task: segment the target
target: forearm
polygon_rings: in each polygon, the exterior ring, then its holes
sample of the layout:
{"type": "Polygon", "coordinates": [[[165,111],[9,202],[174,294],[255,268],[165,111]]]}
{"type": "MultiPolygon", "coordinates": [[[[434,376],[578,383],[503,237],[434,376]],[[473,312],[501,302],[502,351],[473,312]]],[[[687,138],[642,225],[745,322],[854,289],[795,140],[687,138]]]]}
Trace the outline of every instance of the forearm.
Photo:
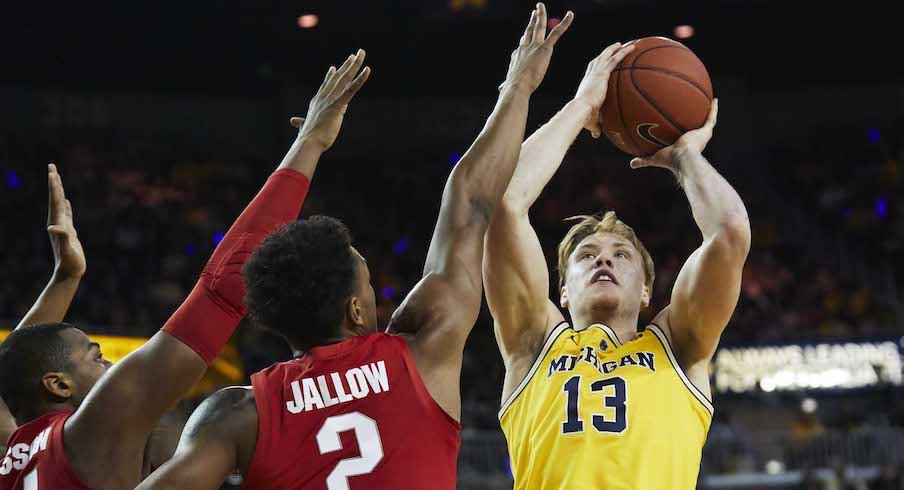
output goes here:
{"type": "MultiPolygon", "coordinates": [[[[488,221],[510,182],[518,157],[525,130],[528,111],[530,93],[522,88],[515,86],[505,86],[492,113],[480,134],[453,171],[446,192],[453,188],[459,190],[462,203],[481,214],[488,221]]],[[[447,202],[446,195],[443,202],[447,202]]]]}
{"type": "Polygon", "coordinates": [[[700,153],[687,150],[678,150],[675,167],[679,183],[684,190],[692,209],[693,216],[703,236],[705,242],[727,232],[749,242],[749,219],[745,205],[736,191],[712,166],[700,153]]]}
{"type": "Polygon", "coordinates": [[[79,285],[81,277],[65,277],[55,272],[45,288],[32,307],[20,322],[16,328],[20,328],[29,325],[41,323],[58,322],[63,321],[79,285]]]}
{"type": "Polygon", "coordinates": [[[528,211],[559,167],[567,151],[580,132],[593,109],[591,105],[578,99],[574,99],[568,103],[551,119],[528,138],[521,146],[520,157],[504,198],[510,209],[524,213],[528,211]]]}
{"type": "Polygon", "coordinates": [[[313,176],[320,158],[324,150],[314,142],[299,137],[297,137],[279,165],[278,169],[291,169],[304,175],[310,181],[313,176]]]}

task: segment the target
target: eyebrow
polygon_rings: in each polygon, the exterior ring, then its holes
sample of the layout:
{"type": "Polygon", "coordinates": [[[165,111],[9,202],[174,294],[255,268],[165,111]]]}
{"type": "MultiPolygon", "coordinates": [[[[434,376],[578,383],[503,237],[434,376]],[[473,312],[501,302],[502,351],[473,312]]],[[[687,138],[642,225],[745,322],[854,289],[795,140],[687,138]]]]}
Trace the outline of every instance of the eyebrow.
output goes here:
{"type": "Polygon", "coordinates": [[[89,348],[92,347],[94,347],[100,350],[100,344],[96,342],[90,342],[89,344],[89,348]]]}
{"type": "Polygon", "coordinates": [[[594,244],[590,243],[586,243],[579,246],[575,249],[574,253],[587,249],[592,249],[596,248],[594,244]]]}

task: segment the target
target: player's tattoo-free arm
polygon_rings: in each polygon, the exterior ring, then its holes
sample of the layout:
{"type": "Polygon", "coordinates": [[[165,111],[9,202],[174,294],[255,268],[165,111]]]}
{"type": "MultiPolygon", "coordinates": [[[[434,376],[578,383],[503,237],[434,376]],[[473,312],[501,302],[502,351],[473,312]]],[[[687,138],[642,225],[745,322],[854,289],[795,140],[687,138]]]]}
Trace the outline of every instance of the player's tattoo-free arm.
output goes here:
{"type": "MultiPolygon", "coordinates": [[[[29,325],[63,321],[86,269],[86,259],[74,225],[72,206],[66,197],[62,181],[55,165],[51,163],[48,167],[48,208],[47,229],[54,256],[54,271],[47,285],[34,304],[18,324],[17,329],[29,325]]],[[[5,452],[5,444],[9,437],[17,428],[15,420],[4,402],[0,400],[0,453],[5,452]]]]}
{"type": "Polygon", "coordinates": [[[610,73],[634,47],[614,43],[601,52],[599,56],[590,62],[574,99],[568,103],[548,122],[527,139],[521,146],[519,159],[511,181],[487,231],[483,269],[488,303],[495,322],[496,335],[507,363],[510,356],[527,356],[532,358],[549,328],[563,319],[561,312],[549,299],[549,274],[538,238],[529,221],[528,214],[530,208],[559,167],[568,149],[582,128],[588,128],[598,138],[599,111],[605,99],[610,73]]]}
{"type": "Polygon", "coordinates": [[[511,178],[524,135],[530,95],[536,90],[545,75],[555,43],[571,23],[573,15],[569,12],[547,37],[545,7],[541,3],[534,12],[517,48],[512,55],[506,81],[500,86],[500,95],[492,113],[475,141],[453,170],[443,192],[441,208],[429,249],[422,279],[395,313],[390,324],[390,330],[416,335],[413,351],[418,366],[434,398],[449,413],[458,418],[460,410],[459,380],[462,349],[479,313],[482,291],[481,265],[485,230],[511,178]]]}
{"type": "Polygon", "coordinates": [[[739,297],[743,267],[750,249],[751,234],[748,214],[745,205],[736,191],[701,154],[712,135],[718,112],[718,101],[714,101],[709,117],[704,127],[687,133],[673,146],[662,150],[651,158],[632,160],[632,167],[656,166],[673,170],[689,201],[695,221],[702,235],[702,244],[687,260],[679,273],[672,291],[671,302],[666,311],[669,327],[680,361],[686,366],[709,361],[716,350],[721,335],[732,315],[739,297]]]}
{"type": "Polygon", "coordinates": [[[61,178],[54,164],[49,164],[48,169],[48,210],[47,229],[54,256],[54,271],[46,287],[16,328],[39,323],[61,322],[64,318],[86,269],[86,261],[84,252],[74,225],[72,205],[66,197],[61,178]]]}
{"type": "Polygon", "coordinates": [[[257,436],[257,414],[253,391],[245,387],[231,387],[219,391],[203,402],[194,412],[185,427],[177,449],[172,458],[140,484],[137,488],[141,490],[172,490],[189,488],[202,490],[219,488],[226,477],[237,470],[246,470],[252,458],[257,436]]]}
{"type": "Polygon", "coordinates": [[[300,144],[293,144],[280,166],[231,227],[206,265],[199,281],[188,297],[163,328],[144,345],[111,368],[91,391],[82,405],[67,422],[64,434],[68,447],[79,447],[78,454],[67,452],[82,477],[97,471],[97,461],[103,461],[111,451],[139,451],[162,414],[200,380],[207,368],[225,344],[246,312],[243,302],[245,291],[241,271],[243,264],[270,232],[297,218],[307,192],[309,180],[303,173],[313,173],[321,153],[332,145],[338,133],[346,103],[367,77],[367,68],[356,79],[353,75],[363,64],[363,53],[349,57],[339,69],[331,68],[310,106],[305,124],[299,132],[300,144]],[[148,382],[149,373],[153,373],[154,382],[148,382]],[[304,148],[315,152],[305,154],[304,148]]]}

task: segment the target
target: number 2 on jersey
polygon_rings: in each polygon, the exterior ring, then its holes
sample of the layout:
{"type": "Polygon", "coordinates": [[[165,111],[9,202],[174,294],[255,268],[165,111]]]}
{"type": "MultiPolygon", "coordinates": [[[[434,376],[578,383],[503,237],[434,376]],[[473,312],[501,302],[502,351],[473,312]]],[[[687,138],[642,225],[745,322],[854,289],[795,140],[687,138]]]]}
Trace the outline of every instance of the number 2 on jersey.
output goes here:
{"type": "Polygon", "coordinates": [[[348,477],[369,474],[383,458],[383,448],[376,422],[358,411],[327,418],[315,437],[321,456],[342,449],[339,433],[353,430],[359,447],[360,456],[341,460],[326,478],[326,489],[331,490],[349,490],[348,477]]]}
{"type": "MultiPolygon", "coordinates": [[[[601,392],[611,385],[614,389],[614,394],[604,396],[604,406],[615,410],[615,420],[607,420],[604,415],[594,414],[592,418],[592,424],[597,431],[603,433],[621,433],[627,428],[627,388],[624,379],[620,377],[615,377],[606,379],[594,381],[590,386],[592,392],[601,392]]],[[[577,375],[571,378],[564,384],[563,389],[566,393],[566,418],[562,425],[562,430],[564,434],[583,432],[584,423],[580,418],[579,410],[580,402],[580,386],[581,376],[577,375]]]]}

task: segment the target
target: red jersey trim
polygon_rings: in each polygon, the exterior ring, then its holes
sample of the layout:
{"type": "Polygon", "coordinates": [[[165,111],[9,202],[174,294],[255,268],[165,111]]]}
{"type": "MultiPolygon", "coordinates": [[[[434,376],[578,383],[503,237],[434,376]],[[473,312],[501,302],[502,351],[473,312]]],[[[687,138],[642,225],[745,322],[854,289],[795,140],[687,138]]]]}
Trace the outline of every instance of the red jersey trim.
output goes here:
{"type": "Polygon", "coordinates": [[[256,473],[255,469],[260,465],[259,458],[263,457],[263,449],[269,447],[271,433],[269,425],[270,419],[269,413],[267,409],[270,401],[261,384],[265,381],[262,379],[264,371],[258,371],[251,376],[252,388],[255,399],[255,406],[258,413],[258,429],[257,439],[251,461],[245,472],[243,486],[255,488],[256,473]],[[260,383],[256,380],[261,379],[260,383]]]}
{"type": "Polygon", "coordinates": [[[56,456],[52,461],[53,465],[61,469],[70,480],[75,483],[82,486],[84,490],[90,490],[91,488],[83,482],[69,462],[65,452],[64,435],[65,424],[68,419],[75,411],[67,413],[52,424],[54,426],[51,430],[52,441],[55,450],[52,454],[56,456]]]}

